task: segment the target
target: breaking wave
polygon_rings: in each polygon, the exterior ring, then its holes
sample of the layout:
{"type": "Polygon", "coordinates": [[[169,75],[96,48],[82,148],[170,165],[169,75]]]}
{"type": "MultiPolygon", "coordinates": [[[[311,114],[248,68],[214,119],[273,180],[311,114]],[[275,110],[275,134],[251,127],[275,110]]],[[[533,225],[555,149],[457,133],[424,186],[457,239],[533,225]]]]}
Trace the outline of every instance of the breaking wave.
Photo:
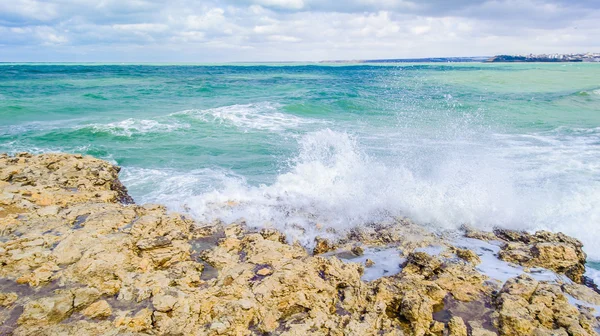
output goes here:
{"type": "Polygon", "coordinates": [[[266,102],[257,104],[233,105],[203,110],[187,110],[157,117],[153,119],[145,119],[129,118],[124,120],[107,123],[76,124],[78,120],[34,122],[17,125],[0,126],[0,136],[12,136],[28,132],[56,132],[81,131],[95,133],[102,133],[120,137],[129,137],[155,133],[168,133],[180,130],[194,128],[194,122],[215,123],[219,125],[237,127],[243,131],[252,130],[263,130],[275,132],[298,128],[304,125],[322,123],[327,123],[316,119],[303,118],[279,112],[280,105],[266,102]]]}
{"type": "Polygon", "coordinates": [[[279,112],[281,105],[267,102],[252,104],[239,104],[201,110],[197,109],[187,110],[171,114],[171,116],[184,116],[205,122],[213,123],[214,122],[236,127],[247,130],[251,129],[258,130],[280,131],[297,128],[303,125],[317,123],[317,120],[303,118],[289,114],[279,112]]]}
{"type": "Polygon", "coordinates": [[[592,89],[594,90],[590,90],[582,91],[578,92],[577,95],[586,97],[587,96],[600,96],[600,89],[592,89]]]}
{"type": "Polygon", "coordinates": [[[189,128],[190,126],[186,124],[176,123],[162,123],[156,120],[136,119],[131,118],[118,122],[114,122],[106,124],[94,124],[78,127],[78,129],[88,129],[95,133],[108,133],[117,136],[131,137],[131,136],[149,133],[166,133],[185,128],[189,128]]]}
{"type": "Polygon", "coordinates": [[[123,167],[119,178],[127,187],[130,194],[134,197],[136,202],[140,204],[151,203],[157,203],[165,205],[171,209],[184,212],[189,210],[182,201],[215,188],[221,188],[231,181],[243,181],[243,178],[228,171],[216,169],[200,169],[189,171],[181,171],[173,169],[155,169],[135,167],[123,167]]]}
{"type": "MultiPolygon", "coordinates": [[[[422,155],[429,168],[424,171],[414,170],[418,166],[400,160],[392,161],[369,156],[356,138],[346,133],[326,129],[308,134],[299,140],[299,153],[290,162],[288,171],[277,176],[275,182],[269,185],[252,186],[239,176],[221,174],[216,185],[207,180],[214,179],[215,171],[202,173],[209,188],[186,189],[185,185],[198,183],[194,178],[174,176],[172,181],[165,179],[164,185],[172,189],[173,201],[200,221],[212,222],[217,219],[230,223],[242,219],[252,226],[277,228],[287,233],[289,237],[310,247],[315,237],[339,234],[351,228],[369,223],[387,220],[396,216],[406,216],[419,223],[436,229],[455,229],[465,224],[485,229],[497,227],[532,230],[545,229],[564,232],[582,240],[592,258],[600,258],[600,235],[596,227],[600,221],[600,181],[597,174],[582,180],[587,168],[592,175],[599,166],[599,150],[597,146],[581,157],[570,155],[568,143],[559,136],[538,135],[532,140],[518,135],[501,137],[494,147],[462,145],[449,155],[438,158],[422,155]],[[552,150],[536,152],[536,141],[563,141],[564,152],[553,157],[552,150]],[[586,155],[594,157],[594,162],[586,162],[586,155]],[[571,174],[571,169],[578,169],[578,174],[571,174]]],[[[155,198],[163,202],[169,193],[158,187],[155,198]]]]}

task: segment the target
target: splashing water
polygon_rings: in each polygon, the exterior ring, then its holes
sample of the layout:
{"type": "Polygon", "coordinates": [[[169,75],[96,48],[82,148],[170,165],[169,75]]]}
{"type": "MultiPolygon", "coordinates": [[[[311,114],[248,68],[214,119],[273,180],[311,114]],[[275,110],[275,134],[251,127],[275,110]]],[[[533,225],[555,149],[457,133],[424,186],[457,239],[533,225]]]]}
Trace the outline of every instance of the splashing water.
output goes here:
{"type": "MultiPolygon", "coordinates": [[[[406,216],[422,224],[437,228],[457,228],[464,223],[487,230],[497,226],[531,230],[542,229],[557,230],[576,235],[581,228],[592,230],[595,223],[587,222],[591,218],[599,218],[600,210],[593,205],[600,200],[600,190],[597,185],[582,186],[571,190],[563,190],[562,181],[539,183],[547,178],[543,170],[540,176],[532,176],[531,170],[520,168],[518,162],[510,161],[495,148],[474,148],[465,144],[446,159],[428,163],[433,167],[427,174],[413,171],[401,162],[385,163],[361,152],[357,141],[347,134],[327,129],[308,134],[300,140],[298,156],[292,160],[289,172],[279,175],[273,185],[249,186],[242,180],[232,180],[221,189],[187,199],[186,205],[197,218],[208,221],[217,217],[229,223],[244,218],[250,225],[275,227],[286,232],[292,232],[293,238],[309,245],[316,235],[324,235],[328,228],[342,233],[353,227],[372,222],[382,221],[394,216],[406,216]],[[468,155],[459,151],[469,151],[468,155]],[[302,231],[293,230],[300,227],[302,231]]],[[[596,240],[583,238],[592,249],[600,246],[596,240]]]]}

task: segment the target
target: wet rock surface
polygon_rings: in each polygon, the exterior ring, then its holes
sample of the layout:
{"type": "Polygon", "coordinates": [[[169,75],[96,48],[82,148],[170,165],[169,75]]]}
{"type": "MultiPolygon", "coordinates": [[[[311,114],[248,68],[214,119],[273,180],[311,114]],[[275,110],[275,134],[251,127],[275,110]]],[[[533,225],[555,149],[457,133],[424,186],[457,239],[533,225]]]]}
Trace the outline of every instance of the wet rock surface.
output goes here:
{"type": "Polygon", "coordinates": [[[585,270],[585,266],[586,256],[582,249],[583,245],[580,241],[560,233],[553,233],[545,231],[539,231],[534,234],[504,230],[496,230],[495,233],[497,237],[507,241],[499,255],[502,260],[512,262],[529,267],[540,267],[552,270],[558,273],[564,274],[577,283],[582,283],[585,270]]]}
{"type": "Polygon", "coordinates": [[[475,250],[453,247],[448,241],[404,219],[354,230],[338,241],[320,240],[310,250],[286,239],[284,234],[271,229],[255,230],[241,223],[227,226],[197,223],[158,205],[135,205],[118,179],[118,168],[95,158],[63,154],[32,155],[24,153],[14,156],[0,155],[0,335],[482,335],[596,335],[598,324],[596,307],[600,302],[600,294],[580,284],[585,265],[585,255],[579,242],[567,236],[546,232],[531,234],[503,230],[492,233],[466,232],[469,238],[498,241],[500,259],[526,267],[542,267],[564,275],[564,281],[538,281],[526,273],[503,283],[492,279],[477,267],[487,260],[475,250]],[[380,267],[385,261],[372,260],[371,248],[384,246],[403,260],[399,273],[364,282],[365,265],[370,269],[380,267]],[[364,265],[353,261],[363,257],[364,265]]]}

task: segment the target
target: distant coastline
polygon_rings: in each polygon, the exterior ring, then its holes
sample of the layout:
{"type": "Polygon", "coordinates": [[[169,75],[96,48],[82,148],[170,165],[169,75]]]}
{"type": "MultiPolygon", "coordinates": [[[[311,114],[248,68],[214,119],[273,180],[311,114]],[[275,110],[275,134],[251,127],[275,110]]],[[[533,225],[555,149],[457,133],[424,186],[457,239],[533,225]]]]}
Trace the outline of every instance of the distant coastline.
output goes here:
{"type": "Polygon", "coordinates": [[[535,62],[600,62],[600,53],[581,53],[577,54],[548,54],[508,55],[485,56],[463,57],[446,57],[424,58],[385,59],[348,60],[334,60],[322,61],[319,63],[462,63],[471,62],[494,63],[535,62]]]}
{"type": "Polygon", "coordinates": [[[600,53],[587,53],[583,54],[544,54],[536,55],[532,54],[526,55],[498,55],[488,59],[486,62],[600,62],[600,53]]]}

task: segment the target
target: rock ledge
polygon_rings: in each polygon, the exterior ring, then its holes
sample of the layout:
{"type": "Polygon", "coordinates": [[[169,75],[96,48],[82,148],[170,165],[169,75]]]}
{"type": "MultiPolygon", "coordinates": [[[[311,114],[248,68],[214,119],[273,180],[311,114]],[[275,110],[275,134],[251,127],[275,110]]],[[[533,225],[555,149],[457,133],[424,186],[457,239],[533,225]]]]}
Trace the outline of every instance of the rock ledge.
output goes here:
{"type": "Polygon", "coordinates": [[[489,241],[498,246],[498,262],[509,262],[524,272],[504,282],[492,279],[483,270],[489,259],[479,250],[453,244],[405,220],[355,230],[336,243],[320,239],[314,252],[287,240],[284,235],[274,230],[253,230],[240,223],[226,226],[197,223],[183,215],[169,212],[161,205],[136,205],[118,179],[119,168],[101,160],[78,155],[21,153],[15,156],[0,155],[0,335],[428,335],[597,335],[600,294],[581,284],[586,258],[580,242],[564,235],[545,232],[530,234],[501,230],[491,233],[467,230],[464,239],[468,243],[489,241]],[[367,282],[361,279],[368,269],[380,267],[372,255],[384,246],[398,254],[398,273],[367,282]],[[537,280],[533,267],[558,274],[555,281],[537,280]]]}

